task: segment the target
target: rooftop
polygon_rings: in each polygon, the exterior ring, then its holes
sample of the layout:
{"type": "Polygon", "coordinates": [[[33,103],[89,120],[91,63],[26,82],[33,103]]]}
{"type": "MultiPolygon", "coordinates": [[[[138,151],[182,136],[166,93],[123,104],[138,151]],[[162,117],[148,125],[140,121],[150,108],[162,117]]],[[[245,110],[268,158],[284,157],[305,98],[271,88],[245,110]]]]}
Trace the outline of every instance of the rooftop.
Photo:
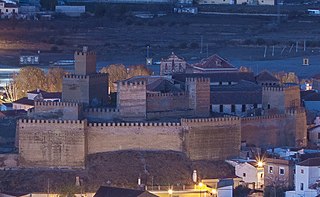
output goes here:
{"type": "Polygon", "coordinates": [[[147,195],[145,194],[142,196],[152,196],[156,197],[156,195],[154,195],[146,191],[140,190],[129,189],[123,188],[109,187],[105,186],[101,186],[98,190],[94,196],[95,197],[138,197],[142,194],[144,193],[148,193],[147,195]]]}
{"type": "Polygon", "coordinates": [[[279,82],[279,81],[273,74],[266,70],[265,70],[261,72],[256,76],[255,77],[256,81],[268,81],[279,82]]]}
{"type": "Polygon", "coordinates": [[[317,158],[310,158],[299,163],[298,164],[298,165],[303,166],[320,166],[320,157],[315,157],[317,158]]]}
{"type": "Polygon", "coordinates": [[[33,106],[34,104],[34,100],[31,100],[26,97],[24,97],[22,98],[17,100],[12,103],[18,104],[27,105],[33,106]]]}
{"type": "Polygon", "coordinates": [[[216,54],[213,55],[207,58],[203,59],[198,63],[193,64],[190,66],[195,67],[206,69],[219,68],[228,68],[237,69],[226,60],[216,54]]]}

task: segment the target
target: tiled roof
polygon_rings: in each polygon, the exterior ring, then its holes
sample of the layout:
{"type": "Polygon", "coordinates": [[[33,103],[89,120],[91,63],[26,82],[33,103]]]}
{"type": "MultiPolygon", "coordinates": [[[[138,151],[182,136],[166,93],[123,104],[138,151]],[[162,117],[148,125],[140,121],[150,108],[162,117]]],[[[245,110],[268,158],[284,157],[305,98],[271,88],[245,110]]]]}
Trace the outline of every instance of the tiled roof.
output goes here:
{"type": "Polygon", "coordinates": [[[301,166],[320,166],[320,157],[315,157],[317,158],[311,158],[301,162],[297,165],[301,166]]]}
{"type": "Polygon", "coordinates": [[[28,97],[24,97],[22,98],[17,100],[12,103],[27,105],[33,106],[34,105],[34,101],[27,98],[28,97]]]}
{"type": "Polygon", "coordinates": [[[49,93],[45,91],[40,89],[35,89],[37,90],[30,91],[26,93],[34,94],[45,93],[49,93]]]}
{"type": "Polygon", "coordinates": [[[182,92],[183,90],[177,87],[170,81],[162,78],[163,79],[159,79],[147,85],[147,90],[150,91],[165,93],[174,92],[182,92]]]}
{"type": "Polygon", "coordinates": [[[268,71],[264,70],[255,77],[257,82],[262,81],[270,81],[279,82],[279,80],[272,74],[268,71]]]}
{"type": "Polygon", "coordinates": [[[301,91],[300,94],[302,100],[307,101],[320,101],[320,94],[312,90],[307,90],[309,91],[301,91]]]}
{"type": "Polygon", "coordinates": [[[198,63],[192,64],[191,66],[195,67],[204,68],[236,68],[227,61],[221,57],[216,54],[213,55],[207,58],[203,59],[198,63]]]}
{"type": "Polygon", "coordinates": [[[177,56],[173,51],[166,59],[162,59],[162,61],[167,61],[171,59],[179,59],[184,60],[184,58],[177,56]]]}
{"type": "Polygon", "coordinates": [[[95,197],[137,197],[146,192],[147,193],[150,195],[143,195],[146,196],[152,196],[156,197],[156,195],[154,195],[146,191],[140,190],[127,189],[123,188],[119,188],[111,187],[101,186],[98,190],[94,196],[95,197]]]}
{"type": "Polygon", "coordinates": [[[62,97],[62,93],[60,92],[43,92],[45,93],[41,93],[43,98],[46,99],[53,99],[57,98],[61,99],[62,97]]]}

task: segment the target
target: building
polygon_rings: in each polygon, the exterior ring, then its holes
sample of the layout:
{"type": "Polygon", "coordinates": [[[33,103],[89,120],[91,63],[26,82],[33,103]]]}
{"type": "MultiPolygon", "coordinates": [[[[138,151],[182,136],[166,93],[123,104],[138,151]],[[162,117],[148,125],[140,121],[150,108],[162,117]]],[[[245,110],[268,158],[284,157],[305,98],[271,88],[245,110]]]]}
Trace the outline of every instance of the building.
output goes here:
{"type": "Polygon", "coordinates": [[[14,110],[18,110],[22,109],[27,111],[28,110],[34,107],[34,102],[37,101],[46,101],[57,102],[61,100],[61,93],[59,92],[48,92],[38,89],[33,91],[27,92],[27,97],[24,97],[15,101],[12,103],[13,107],[14,110]]]}
{"type": "Polygon", "coordinates": [[[18,14],[18,6],[16,4],[12,3],[8,3],[4,1],[0,1],[0,13],[3,15],[9,16],[11,15],[18,14]]]}
{"type": "MultiPolygon", "coordinates": [[[[308,138],[310,146],[315,147],[319,147],[320,145],[320,126],[319,124],[313,127],[308,129],[308,138]]],[[[317,117],[318,122],[319,121],[319,117],[317,117]]]]}
{"type": "Polygon", "coordinates": [[[258,85],[263,86],[278,86],[280,85],[280,81],[272,74],[268,71],[265,70],[261,72],[256,76],[255,75],[255,79],[258,85]]]}
{"type": "Polygon", "coordinates": [[[286,193],[286,197],[297,197],[301,196],[308,197],[314,197],[319,195],[320,194],[319,190],[320,186],[319,182],[320,172],[320,158],[318,157],[316,158],[311,158],[306,160],[299,163],[295,166],[295,190],[293,191],[287,191],[286,193]]]}
{"type": "Polygon", "coordinates": [[[186,69],[187,64],[185,60],[183,58],[179,57],[172,52],[172,53],[168,58],[164,59],[161,60],[160,67],[160,75],[171,75],[175,73],[184,73],[186,69]]]}
{"type": "Polygon", "coordinates": [[[307,91],[301,91],[301,93],[300,93],[303,106],[309,111],[320,111],[320,93],[314,90],[309,90],[307,91]]]}
{"type": "Polygon", "coordinates": [[[235,159],[233,160],[228,160],[227,162],[235,167],[235,174],[236,176],[241,178],[242,180],[249,188],[254,189],[263,189],[264,185],[264,165],[261,161],[251,160],[235,159]]]}
{"type": "Polygon", "coordinates": [[[294,167],[295,162],[293,160],[281,158],[277,159],[278,158],[265,158],[264,161],[265,165],[264,166],[264,181],[265,187],[269,187],[267,186],[273,187],[278,186],[276,187],[290,188],[294,186],[294,171],[295,165],[294,167]]]}
{"type": "MultiPolygon", "coordinates": [[[[245,141],[249,144],[261,147],[292,146],[302,147],[306,145],[306,117],[304,109],[297,105],[292,105],[291,101],[297,99],[295,88],[280,87],[273,89],[262,90],[259,94],[252,94],[250,97],[256,97],[263,100],[256,106],[263,112],[246,117],[240,117],[234,114],[228,115],[210,110],[212,94],[212,87],[217,86],[221,91],[230,96],[242,95],[233,88],[237,86],[243,87],[243,91],[256,92],[250,87],[261,88],[255,81],[253,73],[244,73],[238,72],[233,68],[223,69],[218,72],[200,73],[189,73],[175,74],[172,78],[163,76],[135,77],[117,82],[117,98],[115,107],[108,107],[106,103],[108,96],[108,78],[107,74],[96,73],[96,60],[95,53],[86,48],[75,53],[75,73],[64,76],[62,98],[61,102],[47,102],[30,93],[29,97],[34,99],[34,109],[29,111],[28,118],[20,119],[17,126],[17,146],[19,150],[20,166],[25,167],[65,167],[84,168],[86,159],[88,155],[97,153],[131,149],[173,151],[183,152],[192,160],[223,160],[238,157],[240,152],[241,141],[245,141]],[[278,113],[265,115],[263,106],[263,102],[270,103],[270,109],[274,109],[278,113]],[[263,96],[270,100],[265,101],[263,96]]],[[[243,104],[252,104],[249,97],[243,104]]],[[[260,187],[263,185],[259,179],[256,184],[260,187]]]]}
{"type": "Polygon", "coordinates": [[[138,190],[122,188],[110,187],[104,186],[100,186],[100,187],[93,197],[157,197],[157,195],[155,195],[147,191],[143,190],[138,190]]]}
{"type": "Polygon", "coordinates": [[[60,5],[55,7],[55,12],[60,14],[64,14],[71,17],[78,17],[85,13],[86,11],[85,6],[70,6],[60,5]]]}

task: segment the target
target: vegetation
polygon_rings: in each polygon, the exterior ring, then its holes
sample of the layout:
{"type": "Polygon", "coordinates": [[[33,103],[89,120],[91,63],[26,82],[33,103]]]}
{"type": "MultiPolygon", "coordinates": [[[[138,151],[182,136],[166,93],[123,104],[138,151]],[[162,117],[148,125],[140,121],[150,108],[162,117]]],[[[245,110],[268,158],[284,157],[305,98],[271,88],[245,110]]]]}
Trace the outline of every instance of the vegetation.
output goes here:
{"type": "Polygon", "coordinates": [[[247,197],[251,190],[251,189],[245,186],[241,185],[240,185],[234,189],[234,197],[247,197]]]}
{"type": "Polygon", "coordinates": [[[40,0],[40,3],[41,7],[47,10],[53,11],[54,9],[55,11],[55,6],[57,5],[58,1],[56,0],[40,0]]]}
{"type": "Polygon", "coordinates": [[[110,92],[116,92],[115,85],[114,87],[114,82],[121,80],[127,79],[136,76],[146,76],[151,75],[151,71],[143,65],[138,65],[130,66],[127,68],[122,64],[113,64],[106,67],[104,67],[99,71],[102,73],[108,73],[109,75],[109,82],[110,92]]]}
{"type": "Polygon", "coordinates": [[[44,71],[37,67],[28,66],[20,69],[19,73],[13,76],[13,81],[5,86],[6,97],[1,100],[7,102],[11,102],[23,97],[25,97],[27,92],[37,89],[40,89],[51,92],[62,92],[62,79],[65,72],[62,68],[49,68],[47,75],[44,71]]]}

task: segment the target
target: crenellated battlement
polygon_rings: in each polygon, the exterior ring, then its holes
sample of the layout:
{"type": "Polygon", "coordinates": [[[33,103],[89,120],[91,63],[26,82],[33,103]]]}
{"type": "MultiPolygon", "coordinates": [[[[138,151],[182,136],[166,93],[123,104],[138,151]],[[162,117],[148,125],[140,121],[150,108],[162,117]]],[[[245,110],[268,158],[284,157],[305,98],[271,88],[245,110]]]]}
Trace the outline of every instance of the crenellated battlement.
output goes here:
{"type": "Polygon", "coordinates": [[[86,120],[59,120],[55,119],[51,120],[32,119],[19,119],[19,123],[26,124],[45,124],[43,123],[50,124],[82,124],[86,123],[86,120]]]}
{"type": "Polygon", "coordinates": [[[228,122],[228,121],[232,122],[241,119],[238,117],[233,117],[229,116],[231,117],[227,117],[211,118],[199,118],[185,119],[181,119],[181,122],[188,123],[195,123],[212,122],[228,122]]]}
{"type": "Polygon", "coordinates": [[[76,50],[75,55],[80,56],[93,56],[94,55],[95,57],[96,53],[93,51],[86,51],[88,52],[81,51],[77,51],[76,50]]]}
{"type": "Polygon", "coordinates": [[[286,109],[285,114],[292,115],[304,114],[305,113],[305,109],[301,107],[300,108],[290,109],[286,109]]]}
{"type": "Polygon", "coordinates": [[[261,120],[272,119],[285,118],[286,116],[286,114],[277,114],[275,115],[261,116],[245,117],[241,118],[242,121],[257,120],[261,120]]]}
{"type": "Polygon", "coordinates": [[[79,75],[71,74],[67,74],[63,76],[65,77],[63,78],[70,79],[87,79],[90,77],[86,75],[79,75]]]}
{"type": "Polygon", "coordinates": [[[115,108],[87,108],[83,110],[85,111],[84,112],[90,113],[94,113],[96,112],[101,113],[99,112],[104,113],[115,113],[119,112],[119,109],[115,108]]]}
{"type": "Polygon", "coordinates": [[[196,77],[194,78],[186,78],[186,83],[195,82],[201,82],[210,83],[210,78],[205,78],[201,77],[197,78],[196,77]]]}
{"type": "Polygon", "coordinates": [[[271,87],[266,86],[262,87],[263,92],[264,91],[268,91],[279,92],[286,90],[285,89],[284,87],[271,87]]]}
{"type": "Polygon", "coordinates": [[[146,82],[143,80],[141,81],[132,82],[128,81],[121,81],[118,83],[121,87],[132,86],[146,86],[146,82]]]}
{"type": "Polygon", "coordinates": [[[93,74],[90,74],[89,77],[91,79],[96,79],[105,78],[107,75],[107,73],[97,73],[93,74]]]}
{"type": "Polygon", "coordinates": [[[81,104],[80,103],[74,102],[59,102],[43,101],[35,101],[34,103],[35,107],[40,106],[49,106],[64,107],[77,107],[81,104]]]}
{"type": "Polygon", "coordinates": [[[116,122],[118,123],[112,122],[114,123],[88,123],[88,126],[91,127],[151,127],[149,126],[156,127],[167,127],[174,126],[172,127],[181,126],[181,124],[176,122],[116,122]]]}
{"type": "Polygon", "coordinates": [[[183,96],[188,95],[184,92],[181,92],[177,93],[147,93],[147,97],[172,97],[179,96],[183,96]]]}

